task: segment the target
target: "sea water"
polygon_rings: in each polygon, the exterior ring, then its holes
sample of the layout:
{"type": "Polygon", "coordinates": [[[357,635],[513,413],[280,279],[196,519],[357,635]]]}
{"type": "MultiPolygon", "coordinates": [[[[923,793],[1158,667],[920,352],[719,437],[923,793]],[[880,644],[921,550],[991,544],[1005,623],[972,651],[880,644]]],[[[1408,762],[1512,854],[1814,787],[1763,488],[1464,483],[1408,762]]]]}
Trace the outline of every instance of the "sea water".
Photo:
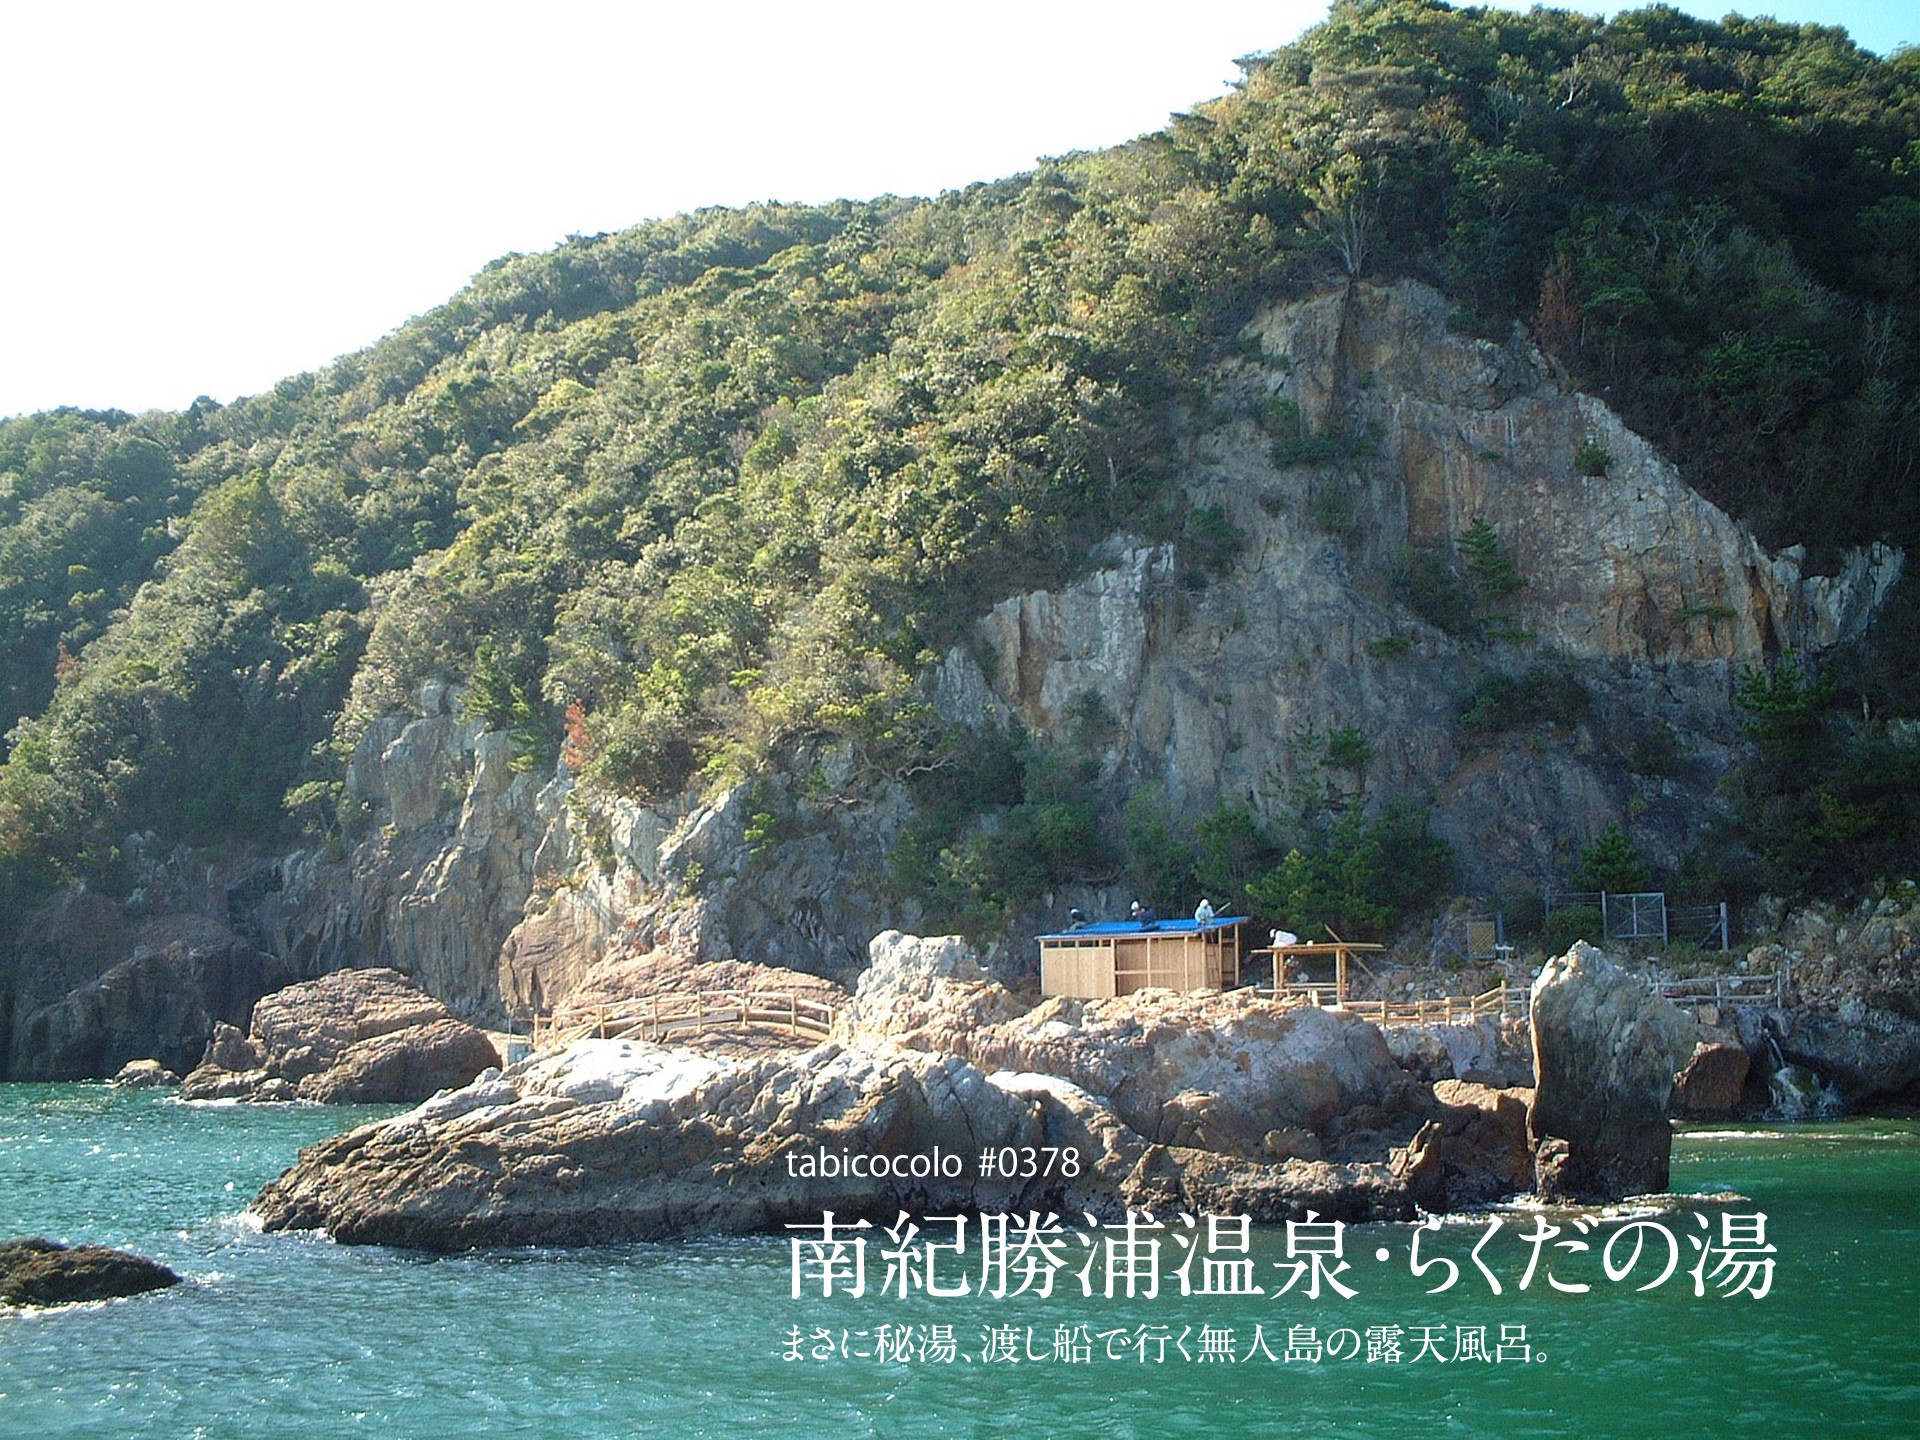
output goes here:
{"type": "Polygon", "coordinates": [[[966,1296],[882,1295],[878,1236],[864,1296],[824,1295],[811,1275],[796,1299],[789,1237],[712,1238],[589,1251],[519,1250],[436,1257],[260,1232],[244,1214],[250,1197],[306,1144],[385,1112],[298,1106],[184,1106],[162,1093],[79,1086],[0,1085],[0,1238],[29,1234],[123,1246],[165,1261],[187,1278],[177,1289],[110,1303],[0,1313],[0,1437],[731,1436],[1103,1436],[1631,1437],[1920,1436],[1920,1125],[1876,1120],[1682,1133],[1675,1145],[1675,1209],[1651,1217],[1675,1237],[1675,1273],[1649,1291],[1667,1258],[1651,1228],[1640,1266],[1610,1282],[1605,1243],[1629,1218],[1507,1212],[1417,1232],[1413,1226],[1357,1226],[1286,1294],[1275,1294],[1322,1233],[1258,1229],[1247,1253],[1267,1294],[1179,1294],[1177,1218],[1163,1215],[1160,1293],[1106,1296],[1097,1265],[1086,1296],[1074,1276],[1105,1241],[1073,1242],[1052,1296],[984,1296],[962,1261],[939,1276],[966,1296]],[[1768,1293],[1695,1291],[1696,1237],[1718,1242],[1724,1215],[1764,1215],[1768,1293]]]}

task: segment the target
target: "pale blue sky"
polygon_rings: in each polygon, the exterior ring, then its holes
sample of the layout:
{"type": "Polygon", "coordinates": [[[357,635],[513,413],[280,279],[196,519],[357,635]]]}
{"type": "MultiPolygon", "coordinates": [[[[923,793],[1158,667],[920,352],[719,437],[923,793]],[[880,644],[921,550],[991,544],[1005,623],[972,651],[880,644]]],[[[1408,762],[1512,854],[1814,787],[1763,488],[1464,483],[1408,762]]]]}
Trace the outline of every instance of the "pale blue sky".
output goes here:
{"type": "MultiPolygon", "coordinates": [[[[1324,0],[1198,0],[1173,8],[1097,0],[973,0],[962,7],[883,0],[742,0],[665,8],[623,0],[556,0],[541,9],[497,0],[65,0],[0,12],[0,156],[10,202],[0,225],[0,416],[59,405],[180,408],[202,392],[226,401],[359,347],[444,299],[490,258],[703,205],[932,192],[1025,169],[1039,156],[1115,143],[1160,126],[1170,112],[1222,92],[1235,74],[1233,57],[1283,44],[1325,13],[1324,0]]],[[[1882,54],[1917,38],[1913,5],[1792,0],[1757,11],[1845,27],[1882,54]]]]}

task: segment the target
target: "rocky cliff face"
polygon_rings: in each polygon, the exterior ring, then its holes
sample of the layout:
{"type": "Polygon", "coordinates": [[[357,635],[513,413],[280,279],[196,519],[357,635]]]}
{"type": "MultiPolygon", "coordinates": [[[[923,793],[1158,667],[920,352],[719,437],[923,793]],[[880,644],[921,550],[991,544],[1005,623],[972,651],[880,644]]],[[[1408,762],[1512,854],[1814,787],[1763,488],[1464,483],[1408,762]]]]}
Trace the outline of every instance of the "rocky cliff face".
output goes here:
{"type": "Polygon", "coordinates": [[[1596,399],[1564,390],[1520,334],[1499,345],[1450,333],[1442,296],[1411,282],[1338,291],[1265,311],[1251,326],[1261,357],[1224,367],[1217,384],[1225,421],[1201,432],[1192,447],[1187,489],[1195,504],[1219,506],[1243,542],[1228,568],[1200,590],[1184,583],[1172,549],[1115,544],[1108,564],[1072,586],[1003,600],[979,627],[984,663],[955,651],[940,675],[940,705],[956,719],[1010,709],[1040,735],[1059,733],[1070,705],[1091,691],[1121,723],[1106,763],[1123,780],[1160,779],[1176,807],[1208,809],[1222,796],[1269,804],[1276,776],[1301,778],[1314,762],[1309,737],[1356,724],[1375,746],[1366,788],[1435,797],[1435,828],[1455,845],[1470,886],[1563,878],[1568,860],[1608,822],[1626,822],[1647,854],[1678,859],[1736,734],[1731,696],[1741,668],[1779,653],[1814,654],[1861,632],[1901,569],[1901,555],[1882,549],[1852,554],[1838,575],[1809,575],[1800,551],[1770,555],[1596,399]],[[1470,580],[1456,539],[1478,519],[1488,523],[1525,583],[1472,640],[1427,622],[1415,606],[1419,584],[1470,580]],[[1471,733],[1459,723],[1464,700],[1488,674],[1534,671],[1579,694],[1574,724],[1527,713],[1497,714],[1471,733]],[[1254,416],[1263,410],[1291,428],[1293,464],[1254,416]],[[1576,472],[1583,445],[1607,453],[1605,474],[1576,472]],[[1408,582],[1409,557],[1425,557],[1437,570],[1408,582]]]}
{"type": "Polygon", "coordinates": [[[348,801],[365,808],[367,836],[342,860],[307,851],[279,862],[274,884],[245,918],[263,945],[293,962],[307,976],[351,966],[386,965],[418,981],[460,1015],[485,1016],[498,1011],[497,967],[500,948],[542,882],[552,883],[573,864],[563,816],[564,782],[515,770],[512,737],[460,716],[456,695],[445,686],[428,686],[420,698],[420,717],[387,717],[367,727],[349,764],[345,784],[348,801]]]}
{"type": "MultiPolygon", "coordinates": [[[[1901,555],[1882,549],[1852,554],[1836,574],[1810,574],[1800,551],[1770,555],[1596,399],[1566,390],[1522,334],[1494,344],[1449,332],[1444,298],[1420,284],[1363,285],[1269,308],[1248,329],[1258,354],[1221,366],[1211,421],[1196,426],[1185,481],[1194,506],[1219,506],[1240,541],[1230,563],[1203,583],[1175,550],[1115,535],[1078,581],[1001,601],[930,678],[935,707],[962,724],[1017,718],[1039,736],[1058,737],[1089,693],[1118,721],[1103,757],[1103,778],[1118,787],[1158,780],[1175,809],[1202,814],[1224,799],[1276,812],[1290,787],[1331,784],[1427,798],[1472,890],[1563,882],[1580,849],[1611,822],[1625,824],[1644,854],[1677,863],[1739,735],[1731,697],[1741,669],[1779,653],[1814,654],[1861,633],[1902,567],[1901,555]],[[1468,583],[1457,536],[1484,519],[1525,581],[1496,620],[1457,634],[1421,618],[1407,557],[1428,556],[1456,587],[1468,583]],[[1460,714],[1489,676],[1533,673],[1569,693],[1552,716],[1522,706],[1467,728],[1460,714]],[[1319,774],[1314,742],[1343,724],[1359,726],[1376,751],[1364,776],[1319,774]],[[1275,444],[1273,415],[1298,416],[1291,454],[1275,444]],[[1579,474],[1581,447],[1607,453],[1605,474],[1579,474]]],[[[540,905],[509,941],[503,990],[521,1000],[565,989],[610,939],[681,947],[703,959],[733,955],[841,977],[858,970],[866,935],[889,924],[913,928],[921,917],[885,899],[886,852],[912,808],[901,788],[857,773],[850,753],[826,747],[798,756],[773,778],[673,809],[616,811],[610,818],[612,865],[540,905]],[[751,821],[779,818],[774,835],[748,840],[751,821]]]]}
{"type": "MultiPolygon", "coordinates": [[[[1520,332],[1497,344],[1451,333],[1440,294],[1409,282],[1358,285],[1267,308],[1248,328],[1248,354],[1218,367],[1210,410],[1195,419],[1183,480],[1193,506],[1218,507],[1239,546],[1210,573],[1174,548],[1116,534],[1072,583],[1002,600],[928,677],[936,709],[963,724],[1017,717],[1038,736],[1057,737],[1089,694],[1116,720],[1101,761],[1114,793],[1152,779],[1189,815],[1235,800],[1278,815],[1303,786],[1427,800],[1472,892],[1561,883],[1584,844],[1619,822],[1648,857],[1673,864],[1685,853],[1739,732],[1731,698],[1741,668],[1782,652],[1813,654],[1862,632],[1904,558],[1877,548],[1815,575],[1796,549],[1770,555],[1596,399],[1567,390],[1520,332]],[[1468,624],[1439,625],[1433,587],[1460,593],[1471,577],[1457,537],[1482,519],[1525,583],[1468,624]],[[1363,774],[1326,774],[1316,744],[1352,724],[1374,748],[1363,774]],[[1462,724],[1463,709],[1497,676],[1532,676],[1531,687],[1462,724]]],[[[803,742],[768,777],[665,804],[569,805],[567,779],[515,772],[510,739],[460,717],[453,691],[426,686],[411,715],[377,720],[363,735],[345,782],[368,822],[348,855],[297,854],[210,885],[153,889],[146,906],[208,917],[275,971],[199,1007],[230,1023],[275,985],[351,965],[392,965],[469,1017],[562,1004],[607,957],[658,947],[702,962],[734,957],[845,979],[859,972],[871,933],[924,920],[887,893],[888,854],[913,805],[903,785],[863,768],[850,746],[803,742]]],[[[49,1055],[99,1052],[99,1070],[164,1047],[134,1034],[101,1046],[95,1021],[50,1014],[129,957],[128,923],[65,939],[34,931],[0,1010],[17,1073],[45,1073],[49,1055]]],[[[1058,903],[1125,905],[1118,892],[1058,903]]],[[[1023,945],[995,961],[1031,964],[1023,945]]]]}
{"type": "Polygon", "coordinates": [[[129,1060],[151,1056],[174,1070],[191,1069],[217,1023],[244,1026],[256,1000],[296,981],[348,968],[386,964],[419,982],[461,1015],[486,1018],[499,1012],[498,966],[501,948],[545,876],[560,876],[573,864],[562,809],[565,784],[513,769],[511,738],[460,716],[456,695],[443,686],[428,686],[418,698],[421,715],[385,718],[368,727],[347,769],[346,796],[366,815],[359,842],[342,856],[302,851],[278,860],[145,854],[137,836],[127,845],[140,885],[125,904],[83,890],[63,895],[15,928],[0,985],[0,1078],[61,1079],[110,1076],[129,1060]]]}

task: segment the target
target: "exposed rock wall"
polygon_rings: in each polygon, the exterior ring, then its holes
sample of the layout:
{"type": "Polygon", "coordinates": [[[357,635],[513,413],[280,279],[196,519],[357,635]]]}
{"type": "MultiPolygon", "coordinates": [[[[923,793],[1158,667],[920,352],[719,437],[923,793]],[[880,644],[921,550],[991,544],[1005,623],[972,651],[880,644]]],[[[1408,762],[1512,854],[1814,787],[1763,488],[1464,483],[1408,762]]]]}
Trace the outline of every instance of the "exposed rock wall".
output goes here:
{"type": "Polygon", "coordinates": [[[1902,556],[1883,547],[1850,555],[1838,575],[1808,575],[1801,551],[1768,555],[1744,528],[1685,485],[1676,470],[1596,399],[1562,389],[1520,334],[1499,345],[1450,333],[1442,296],[1409,282],[1334,292],[1267,310],[1250,326],[1265,358],[1223,371],[1219,390],[1254,412],[1270,397],[1295,404],[1309,437],[1346,437],[1355,453],[1327,463],[1275,465],[1271,438],[1249,414],[1205,430],[1192,447],[1186,485],[1194,503],[1219,505],[1244,541],[1230,568],[1197,591],[1183,584],[1172,548],[1115,544],[1107,564],[1067,587],[1003,600],[979,626],[983,666],[962,650],[948,656],[935,690],[942,710],[960,720],[1010,709],[1039,734],[1059,734],[1070,703],[1091,691],[1120,722],[1107,770],[1125,780],[1160,779],[1178,809],[1270,795],[1275,777],[1300,776],[1314,759],[1301,737],[1353,723],[1376,745],[1368,789],[1435,796],[1437,830],[1454,844],[1472,884],[1558,879],[1579,848],[1610,821],[1626,821],[1648,855],[1677,860],[1737,736],[1731,696],[1740,668],[1780,652],[1815,653],[1861,633],[1901,569],[1902,556]],[[1498,628],[1515,638],[1471,645],[1423,621],[1395,594],[1394,577],[1410,547],[1431,549],[1464,575],[1455,539],[1478,518],[1489,522],[1526,581],[1498,628]],[[1463,698],[1484,674],[1558,663],[1587,695],[1591,719],[1553,730],[1521,715],[1511,735],[1468,736],[1457,721],[1463,698]],[[1637,736],[1678,737],[1679,753],[1633,769],[1637,736]],[[1613,457],[1605,476],[1576,474],[1573,457],[1589,441],[1613,457]]]}
{"type": "Polygon", "coordinates": [[[0,1036],[0,1079],[52,1081],[110,1077],[131,1061],[149,1058],[178,1073],[192,1066],[217,1022],[243,1022],[257,999],[297,978],[286,963],[202,916],[172,915],[131,922],[122,907],[96,894],[62,895],[30,919],[17,937],[10,1026],[0,1036]]]}
{"type": "Polygon", "coordinates": [[[280,862],[277,883],[247,916],[261,944],[292,961],[304,976],[350,967],[382,964],[411,976],[461,1015],[484,1016],[499,1012],[499,952],[543,878],[556,879],[574,863],[564,821],[565,784],[546,774],[516,772],[512,737],[460,716],[457,695],[442,685],[424,689],[418,718],[386,717],[367,727],[349,763],[345,785],[348,803],[365,808],[364,836],[343,860],[305,851],[280,862]]]}

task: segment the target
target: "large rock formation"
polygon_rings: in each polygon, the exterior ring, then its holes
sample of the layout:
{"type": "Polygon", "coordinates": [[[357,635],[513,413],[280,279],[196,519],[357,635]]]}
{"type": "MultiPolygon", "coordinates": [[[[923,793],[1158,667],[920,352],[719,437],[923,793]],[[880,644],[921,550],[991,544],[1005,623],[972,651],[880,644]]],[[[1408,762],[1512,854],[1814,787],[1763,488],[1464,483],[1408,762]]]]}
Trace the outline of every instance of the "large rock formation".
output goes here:
{"type": "Polygon", "coordinates": [[[130,1253],[96,1245],[69,1247],[39,1237],[0,1242],[0,1303],[18,1306],[44,1306],[121,1298],[179,1284],[180,1276],[166,1266],[130,1253]]]}
{"type": "Polygon", "coordinates": [[[1312,1210],[1345,1220],[1408,1218],[1413,1212],[1477,1206],[1536,1186],[1548,1199],[1603,1200],[1665,1188],[1671,1135],[1665,1112],[1676,1069],[1693,1054],[1697,1024],[1584,943],[1544,969],[1531,997],[1538,1091],[1446,1079],[1429,1087],[1399,1064],[1374,1025],[1309,1007],[1280,1010],[1245,994],[1145,992],[1101,1001],[1055,999],[1025,1011],[962,941],[884,933],[871,941],[872,963],[828,1043],[801,1054],[715,1055],[631,1041],[587,1041],[437,1097],[413,1112],[315,1146],[255,1201],[268,1228],[326,1227],[337,1239],[443,1249],[489,1244],[618,1242],[686,1232],[762,1229],[835,1215],[891,1218],[896,1211],[1178,1208],[1280,1220],[1312,1210]],[[1071,1170],[1017,1177],[979,1173],[981,1151],[1071,1149],[1071,1170]],[[939,1156],[951,1163],[872,1175],[847,1158],[939,1156]]]}
{"type": "Polygon", "coordinates": [[[248,915],[263,944],[295,961],[304,976],[374,963],[401,971],[469,1018],[498,1015],[500,948],[541,887],[570,869],[579,857],[570,849],[562,816],[565,782],[516,770],[513,737],[463,716],[458,690],[432,683],[414,697],[417,714],[384,716],[363,730],[345,773],[345,804],[364,813],[364,838],[341,860],[309,851],[286,858],[248,915]]]}
{"type": "Polygon", "coordinates": [[[154,1059],[170,1070],[184,1071],[194,1063],[216,1022],[243,1022],[256,1000],[298,978],[287,963],[205,916],[175,914],[131,922],[121,906],[97,894],[80,891],[62,895],[30,917],[14,940],[11,1024],[0,1030],[0,1078],[49,1081],[109,1077],[135,1059],[154,1059]]]}
{"type": "Polygon", "coordinates": [[[1694,1022],[1640,979],[1621,970],[1597,949],[1580,941],[1566,955],[1547,963],[1533,984],[1530,1009],[1537,1080],[1528,1127],[1536,1155],[1536,1190],[1549,1199],[1599,1200],[1666,1190],[1672,1144],[1669,1105],[1675,1075],[1692,1056],[1698,1030],[1694,1022]]]}
{"type": "Polygon", "coordinates": [[[500,1058],[486,1034],[452,1016],[446,1006],[391,970],[343,971],[288,988],[260,1001],[253,1010],[250,1035],[226,1025],[218,1027],[203,1060],[182,1085],[182,1099],[308,1100],[324,1103],[415,1103],[439,1091],[464,1085],[485,1069],[499,1066],[500,1058]]]}
{"type": "Polygon", "coordinates": [[[1671,1104],[1673,1114],[1678,1118],[1704,1120],[1729,1118],[1739,1112],[1744,1103],[1752,1059],[1744,1046],[1724,1039],[1703,1039],[1696,1043],[1692,1054],[1675,1078],[1671,1104]]]}
{"type": "Polygon", "coordinates": [[[1131,1205],[1231,1212],[1269,1221],[1318,1212],[1350,1220],[1410,1217],[1409,1194],[1384,1162],[1331,1163],[1319,1157],[1365,1111],[1363,1129],[1417,1129],[1419,1095],[1370,1027],[1315,1012],[1260,1013],[1226,997],[1153,995],[1043,1007],[1025,1016],[955,942],[886,935],[874,942],[876,965],[831,1042],[800,1056],[721,1058],[633,1042],[589,1041],[314,1148],[255,1202],[269,1228],[324,1227],[340,1239],[447,1249],[476,1244],[609,1242],[697,1230],[751,1230],[835,1214],[892,1216],[897,1209],[1086,1210],[1110,1216],[1131,1205]],[[930,1157],[937,1151],[958,1162],[952,1173],[874,1177],[807,1168],[817,1155],[930,1157]],[[984,1148],[1072,1149],[1075,1174],[982,1177],[975,1162],[984,1148]]]}

